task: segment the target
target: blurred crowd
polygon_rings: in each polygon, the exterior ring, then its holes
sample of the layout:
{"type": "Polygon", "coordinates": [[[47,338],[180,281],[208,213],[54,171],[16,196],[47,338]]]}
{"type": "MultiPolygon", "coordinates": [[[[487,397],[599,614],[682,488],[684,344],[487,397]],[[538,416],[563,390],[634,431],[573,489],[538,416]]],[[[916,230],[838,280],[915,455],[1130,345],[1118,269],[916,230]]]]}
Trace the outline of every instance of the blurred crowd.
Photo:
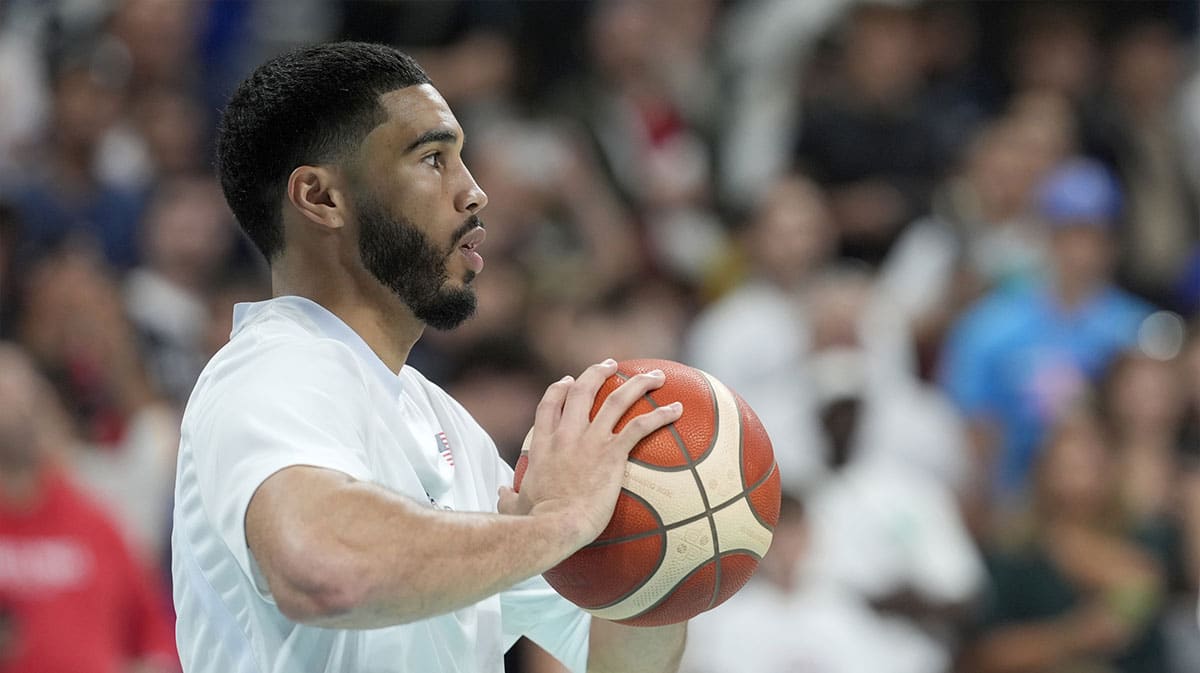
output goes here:
{"type": "MultiPolygon", "coordinates": [[[[514,460],[546,384],[602,358],[674,358],[716,374],[754,406],[772,437],[786,492],[774,546],[750,584],[724,606],[693,620],[685,673],[1182,673],[1200,670],[1200,70],[1196,50],[1195,2],[933,2],[861,0],[601,0],[574,2],[356,0],[0,0],[0,671],[174,671],[167,542],[180,414],[200,369],[229,336],[232,304],[270,296],[268,271],[233,223],[212,173],[212,141],[224,100],[257,63],[294,45],[343,38],[387,42],[414,54],[465,127],[467,164],[489,196],[478,316],[455,332],[427,332],[410,361],[462,402],[514,460]]],[[[509,658],[516,673],[562,670],[524,642],[509,658]]]]}

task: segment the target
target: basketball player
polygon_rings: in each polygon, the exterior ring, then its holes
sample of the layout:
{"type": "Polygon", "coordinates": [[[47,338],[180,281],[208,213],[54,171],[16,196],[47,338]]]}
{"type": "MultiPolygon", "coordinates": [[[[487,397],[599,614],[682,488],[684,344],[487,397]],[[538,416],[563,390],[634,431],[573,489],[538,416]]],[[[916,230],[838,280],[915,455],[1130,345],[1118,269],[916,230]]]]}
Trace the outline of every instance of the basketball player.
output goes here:
{"type": "Polygon", "coordinates": [[[329,672],[500,673],[503,653],[521,635],[529,636],[575,671],[626,673],[675,671],[685,638],[683,625],[639,630],[591,618],[550,590],[539,575],[599,535],[614,510],[627,454],[642,437],[680,417],[677,404],[642,415],[614,434],[614,424],[638,397],[663,384],[662,374],[633,377],[611,395],[590,423],[589,412],[602,381],[617,370],[611,359],[549,386],[535,414],[529,471],[518,496],[492,442],[462,407],[405,362],[426,325],[449,330],[470,316],[476,303],[471,281],[484,265],[477,249],[485,235],[478,215],[488,201],[461,159],[464,131],[418,64],[394,49],[359,43],[337,43],[301,49],[267,62],[238,87],[225,112],[218,144],[218,169],[225,195],[242,228],[271,263],[273,299],[236,306],[232,340],[207,365],[189,401],[182,425],[173,538],[173,563],[180,657],[188,673],[320,671],[329,672]]]}

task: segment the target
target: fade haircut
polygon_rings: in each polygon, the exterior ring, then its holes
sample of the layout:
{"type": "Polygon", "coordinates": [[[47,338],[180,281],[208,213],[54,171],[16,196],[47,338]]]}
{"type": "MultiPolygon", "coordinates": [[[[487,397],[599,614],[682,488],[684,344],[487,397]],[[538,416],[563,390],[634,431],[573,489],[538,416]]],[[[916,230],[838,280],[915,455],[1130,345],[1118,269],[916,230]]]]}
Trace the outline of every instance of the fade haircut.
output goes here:
{"type": "Polygon", "coordinates": [[[300,48],[265,62],[238,86],[225,109],[218,132],[216,166],[224,195],[242,229],[270,263],[282,250],[284,242],[281,219],[281,202],[289,175],[297,166],[340,162],[356,150],[367,134],[386,119],[387,113],[379,99],[386,92],[431,82],[426,74],[411,57],[393,48],[382,45],[357,42],[338,42],[300,48]]]}

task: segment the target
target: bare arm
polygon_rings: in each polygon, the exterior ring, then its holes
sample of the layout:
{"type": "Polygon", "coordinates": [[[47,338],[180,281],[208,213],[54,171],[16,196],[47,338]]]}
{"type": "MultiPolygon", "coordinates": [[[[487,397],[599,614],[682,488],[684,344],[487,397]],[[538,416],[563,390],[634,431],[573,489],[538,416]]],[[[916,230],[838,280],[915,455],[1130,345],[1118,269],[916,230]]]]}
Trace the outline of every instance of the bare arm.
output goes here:
{"type": "Polygon", "coordinates": [[[636,376],[610,395],[592,422],[587,417],[598,388],[617,367],[608,363],[592,366],[576,382],[568,377],[549,388],[537,410],[530,464],[517,508],[515,495],[508,488],[501,498],[501,514],[441,511],[334,471],[300,466],[283,469],[263,482],[251,500],[246,515],[246,540],[282,613],[291,619],[308,624],[342,628],[372,628],[414,621],[462,608],[549,568],[595,538],[611,518],[629,451],[642,437],[679,417],[679,408],[667,406],[642,415],[614,434],[615,423],[644,392],[662,386],[662,376],[636,376]]]}
{"type": "MultiPolygon", "coordinates": [[[[605,620],[593,619],[590,634],[588,673],[675,673],[680,665],[687,627],[683,624],[655,628],[627,627],[605,620]]],[[[567,668],[539,647],[530,642],[523,652],[524,673],[569,673],[567,668]]]]}
{"type": "Polygon", "coordinates": [[[297,466],[278,472],[261,485],[248,508],[246,526],[248,542],[281,611],[295,621],[328,627],[369,628],[408,622],[467,606],[548,568],[569,555],[582,538],[582,528],[562,512],[539,516],[514,516],[446,511],[426,507],[413,500],[331,470],[297,466]]]}
{"type": "Polygon", "coordinates": [[[1113,615],[1101,604],[1085,606],[1059,618],[1001,627],[986,635],[966,653],[963,669],[971,673],[1036,673],[1078,658],[1091,657],[1103,657],[1125,646],[1131,634],[1129,626],[1113,615]]]}
{"type": "Polygon", "coordinates": [[[686,623],[660,627],[631,627],[600,619],[593,619],[590,634],[588,673],[675,673],[679,668],[686,638],[686,623]]]}

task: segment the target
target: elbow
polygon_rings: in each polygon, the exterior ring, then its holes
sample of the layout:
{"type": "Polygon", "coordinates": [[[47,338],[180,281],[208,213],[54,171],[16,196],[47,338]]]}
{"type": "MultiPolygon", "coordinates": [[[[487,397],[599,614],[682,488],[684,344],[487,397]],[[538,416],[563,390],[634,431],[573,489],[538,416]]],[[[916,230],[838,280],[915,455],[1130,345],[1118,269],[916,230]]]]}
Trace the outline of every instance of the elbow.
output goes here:
{"type": "Polygon", "coordinates": [[[272,590],[279,611],[288,619],[297,623],[314,626],[328,626],[339,623],[353,616],[362,605],[359,593],[350,587],[331,584],[324,586],[289,586],[281,591],[272,590]]]}
{"type": "Polygon", "coordinates": [[[320,626],[335,624],[345,620],[362,610],[370,593],[367,587],[368,574],[356,566],[353,556],[329,547],[322,548],[293,549],[278,559],[273,572],[264,570],[272,596],[280,612],[288,619],[301,624],[320,626]]]}

